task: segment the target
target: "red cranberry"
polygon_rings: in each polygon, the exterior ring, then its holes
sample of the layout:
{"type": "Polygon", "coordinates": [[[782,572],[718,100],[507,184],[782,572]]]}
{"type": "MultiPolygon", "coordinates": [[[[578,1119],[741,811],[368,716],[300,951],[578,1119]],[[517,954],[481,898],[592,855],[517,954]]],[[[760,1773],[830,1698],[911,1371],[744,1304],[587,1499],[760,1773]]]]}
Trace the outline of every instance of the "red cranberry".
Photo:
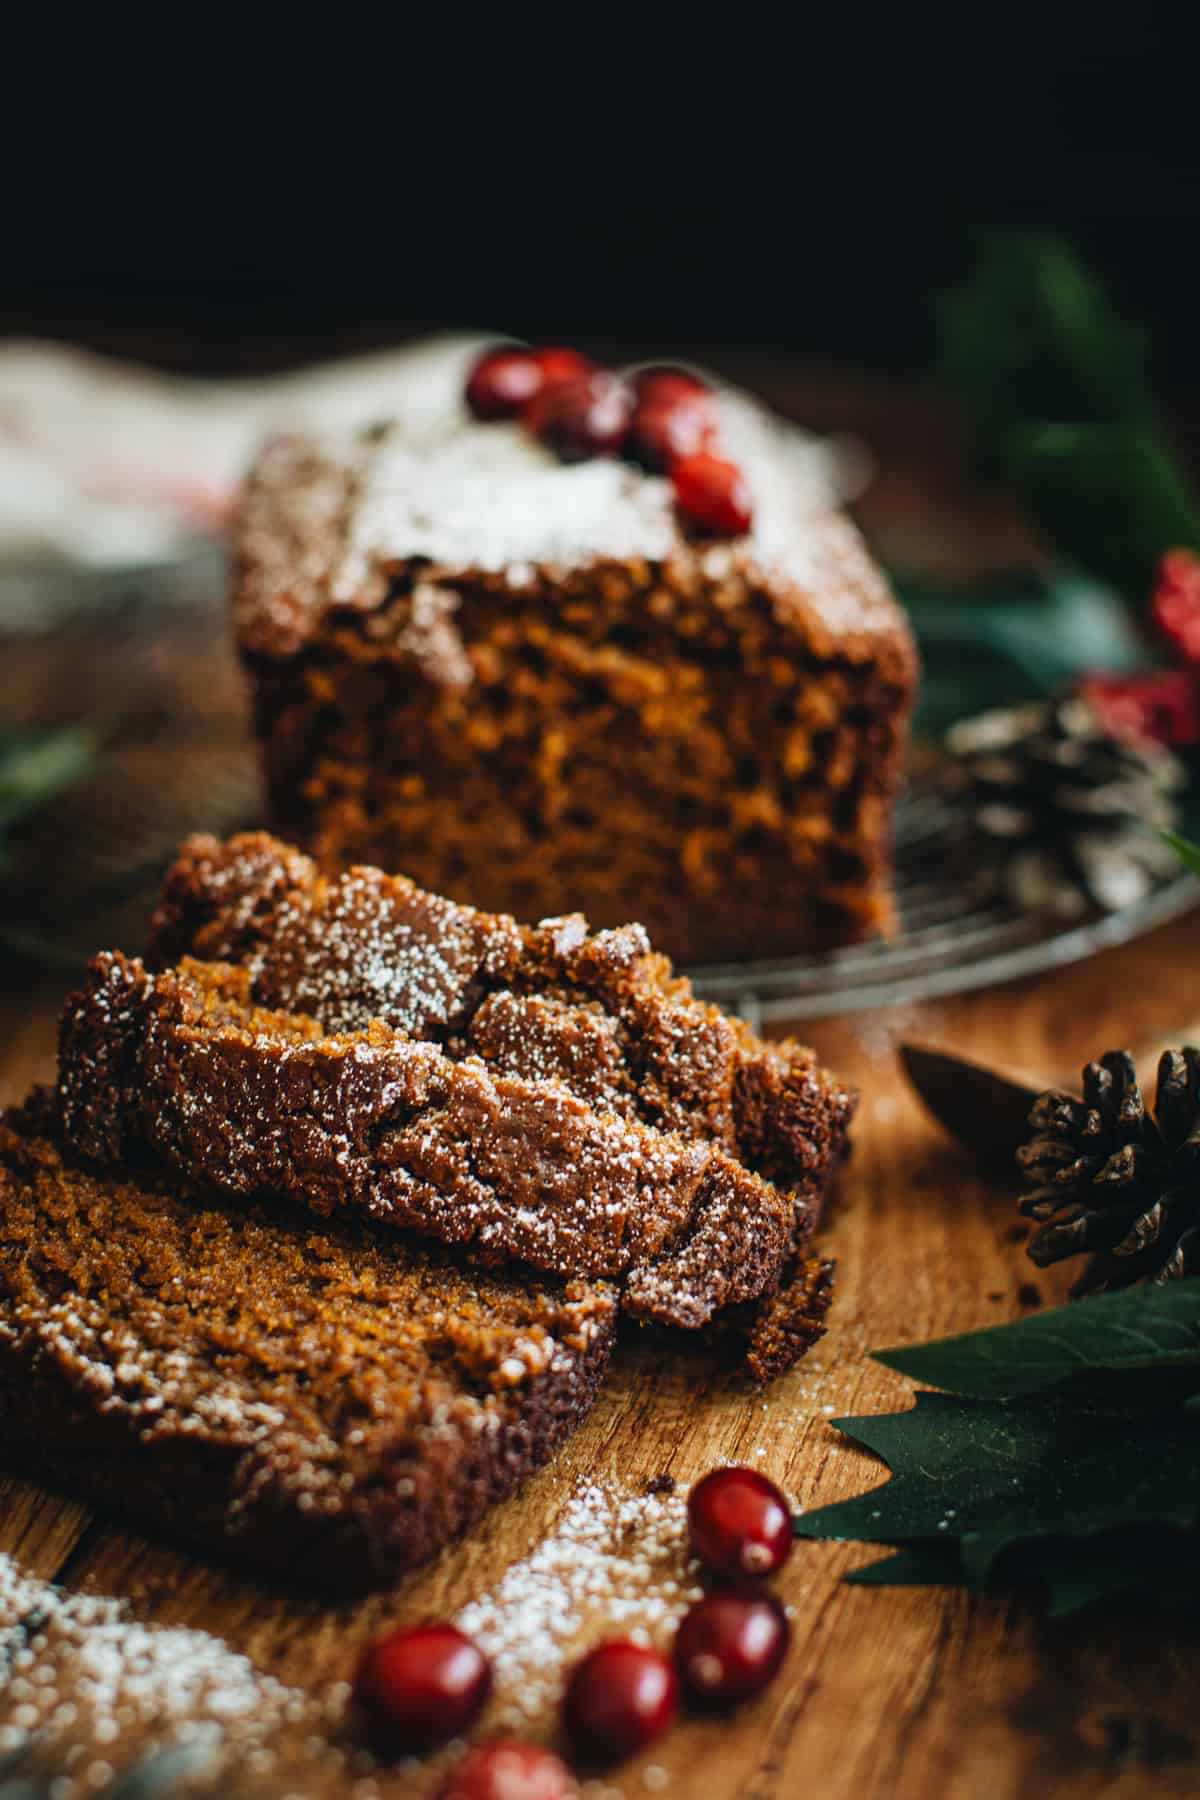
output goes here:
{"type": "Polygon", "coordinates": [[[1188,665],[1200,665],[1200,557],[1191,549],[1177,549],[1165,553],[1160,560],[1150,606],[1151,617],[1159,632],[1179,657],[1188,665]]]}
{"type": "Polygon", "coordinates": [[[611,373],[596,370],[545,388],[526,405],[521,416],[528,428],[564,462],[576,462],[617,451],[626,435],[631,411],[631,395],[623,382],[611,373]]]}
{"type": "Polygon", "coordinates": [[[581,352],[567,347],[549,346],[537,349],[534,354],[541,377],[541,388],[547,388],[595,370],[596,364],[581,352]]]}
{"type": "Polygon", "coordinates": [[[379,1747],[390,1756],[420,1751],[439,1745],[467,1728],[480,1711],[490,1691],[492,1677],[489,1661],[474,1642],[451,1624],[434,1624],[388,1633],[369,1646],[358,1669],[354,1693],[379,1747]]]}
{"type": "Polygon", "coordinates": [[[752,523],[752,509],[748,490],[740,470],[734,465],[703,451],[677,459],[670,468],[676,505],[691,523],[705,531],[724,536],[737,536],[749,531],[752,523]]]}
{"type": "Polygon", "coordinates": [[[632,377],[637,401],[650,405],[669,404],[709,397],[711,391],[707,383],[699,377],[685,371],[667,366],[652,366],[639,371],[632,377]]]}
{"type": "Polygon", "coordinates": [[[776,1572],[788,1558],[793,1544],[792,1514],[787,1501],[778,1488],[760,1473],[747,1467],[731,1466],[713,1471],[692,1488],[688,1502],[689,1533],[694,1550],[713,1571],[729,1577],[760,1577],[776,1572]]]}
{"type": "Polygon", "coordinates": [[[708,1594],[692,1606],[677,1629],[674,1651],[680,1678],[694,1698],[715,1707],[731,1706],[758,1694],[771,1681],[781,1665],[789,1643],[790,1631],[784,1610],[774,1595],[755,1590],[722,1589],[708,1594]]]}
{"type": "Polygon", "coordinates": [[[481,1744],[469,1751],[450,1772],[437,1792],[436,1800],[578,1800],[578,1788],[570,1772],[560,1759],[549,1750],[527,1743],[499,1740],[481,1744]]]}
{"type": "Polygon", "coordinates": [[[702,392],[673,399],[654,401],[639,400],[634,409],[630,432],[625,447],[625,454],[645,468],[656,472],[670,469],[677,460],[695,455],[710,446],[716,434],[716,421],[710,396],[702,392]]]}
{"type": "Polygon", "coordinates": [[[573,1747],[582,1756],[595,1762],[615,1762],[645,1747],[667,1729],[673,1720],[677,1701],[677,1681],[671,1662],[657,1651],[626,1641],[613,1641],[598,1646],[579,1663],[569,1681],[564,1701],[564,1722],[573,1747]]]}
{"type": "Polygon", "coordinates": [[[536,352],[522,347],[506,346],[487,351],[474,363],[467,380],[465,392],[467,405],[476,418],[486,421],[514,418],[543,387],[544,377],[536,352]]]}

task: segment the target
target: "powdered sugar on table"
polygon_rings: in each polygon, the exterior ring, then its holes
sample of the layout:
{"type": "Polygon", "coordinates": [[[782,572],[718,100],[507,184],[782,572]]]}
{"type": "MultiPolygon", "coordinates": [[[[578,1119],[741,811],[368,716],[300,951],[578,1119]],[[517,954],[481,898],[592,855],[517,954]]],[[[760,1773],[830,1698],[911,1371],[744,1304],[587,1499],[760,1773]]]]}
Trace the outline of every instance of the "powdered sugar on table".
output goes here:
{"type": "MultiPolygon", "coordinates": [[[[343,1795],[355,1800],[419,1792],[454,1755],[453,1749],[430,1763],[380,1768],[357,1734],[346,1681],[307,1690],[278,1681],[216,1637],[196,1629],[140,1621],[130,1602],[63,1591],[27,1574],[8,1556],[0,1555],[0,1776],[27,1779],[52,1800],[103,1800],[137,1775],[140,1799],[218,1794],[343,1795]]],[[[494,1660],[495,1694],[480,1730],[547,1739],[555,1734],[560,1691],[575,1657],[604,1637],[624,1636],[666,1647],[681,1615],[699,1594],[698,1566],[687,1550],[685,1498],[677,1494],[632,1492],[608,1481],[584,1480],[571,1490],[550,1534],[483,1595],[460,1610],[456,1621],[494,1660]]],[[[360,1646],[348,1639],[346,1662],[351,1669],[360,1646]]]]}
{"type": "Polygon", "coordinates": [[[665,1648],[677,1622],[700,1593],[697,1562],[687,1553],[686,1500],[678,1494],[634,1494],[604,1481],[584,1481],[572,1491],[552,1533],[525,1558],[510,1567],[493,1590],[458,1613],[457,1622],[493,1659],[498,1696],[493,1713],[496,1724],[523,1734],[550,1725],[569,1665],[590,1646],[606,1637],[629,1637],[665,1648]]]}

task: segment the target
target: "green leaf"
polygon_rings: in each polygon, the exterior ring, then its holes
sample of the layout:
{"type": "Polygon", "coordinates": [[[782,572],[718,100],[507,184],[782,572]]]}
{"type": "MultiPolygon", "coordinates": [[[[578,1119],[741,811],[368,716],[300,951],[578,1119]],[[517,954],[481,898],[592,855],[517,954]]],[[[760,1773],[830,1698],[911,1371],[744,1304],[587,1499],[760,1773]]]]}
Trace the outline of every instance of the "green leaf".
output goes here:
{"type": "MultiPolygon", "coordinates": [[[[1048,1616],[1061,1619],[1102,1603],[1133,1597],[1180,1609],[1195,1610],[1200,1604],[1200,1541],[1192,1534],[1163,1530],[1150,1534],[1136,1528],[1079,1540],[1047,1539],[1033,1543],[1009,1558],[1005,1568],[1010,1582],[1037,1586],[1044,1592],[1048,1616]]],[[[962,1563],[957,1542],[932,1545],[913,1544],[845,1575],[846,1583],[864,1586],[964,1586],[962,1563]]]]}
{"type": "Polygon", "coordinates": [[[84,728],[69,727],[49,733],[0,735],[0,857],[3,852],[2,838],[5,832],[81,777],[91,764],[96,754],[96,739],[84,728]]]}
{"type": "Polygon", "coordinates": [[[976,1588],[987,1586],[1005,1553],[1039,1539],[1084,1539],[1131,1524],[1191,1529],[1200,1511],[1200,1427],[1178,1413],[1124,1420],[1042,1405],[1005,1406],[922,1392],[911,1413],[836,1422],[839,1428],[886,1459],[893,1473],[887,1484],[860,1496],[797,1516],[797,1536],[903,1544],[957,1541],[964,1584],[976,1588]]]}
{"type": "Polygon", "coordinates": [[[880,1560],[848,1573],[844,1579],[850,1584],[868,1586],[962,1586],[961,1562],[957,1542],[932,1545],[910,1545],[880,1560]]]}
{"type": "Polygon", "coordinates": [[[1046,1589],[1049,1616],[1064,1617],[1093,1605],[1124,1596],[1136,1595],[1175,1605],[1195,1607],[1200,1596],[1200,1545],[1194,1535],[1170,1531],[1151,1533],[1138,1529],[1109,1533],[1089,1541],[1058,1542],[1040,1546],[1040,1556],[1029,1561],[1029,1571],[1046,1589]]]}
{"type": "Polygon", "coordinates": [[[1005,464],[1031,515],[1050,543],[1114,585],[1140,608],[1149,599],[1159,558],[1165,550],[1181,546],[1200,547],[1200,512],[1190,483],[1161,432],[1149,421],[1085,424],[1036,421],[1012,434],[1005,464]]]}
{"type": "Polygon", "coordinates": [[[1121,318],[1105,289],[1066,242],[1049,235],[997,229],[975,234],[973,264],[961,285],[935,303],[942,368],[967,399],[978,422],[994,441],[1029,419],[1104,420],[1146,416],[1151,409],[1146,335],[1121,318]]]}
{"type": "Polygon", "coordinates": [[[1163,833],[1166,840],[1174,849],[1185,867],[1194,874],[1200,875],[1200,847],[1188,839],[1176,833],[1168,831],[1163,833]]]}
{"type": "Polygon", "coordinates": [[[865,1585],[960,1584],[975,1591],[1018,1582],[1040,1584],[1054,1617],[1124,1596],[1200,1611],[1200,1283],[1186,1282],[1133,1288],[975,1333],[877,1353],[878,1359],[908,1375],[956,1392],[919,1392],[910,1412],[836,1420],[835,1426],[889,1465],[890,1479],[864,1493],[795,1517],[796,1536],[896,1545],[900,1553],[847,1577],[865,1585]]]}
{"type": "Polygon", "coordinates": [[[1094,668],[1129,673],[1148,662],[1146,644],[1120,599],[1111,590],[1063,567],[1044,576],[1019,575],[962,589],[901,574],[894,579],[916,631],[924,668],[916,725],[929,735],[939,735],[956,720],[996,705],[1046,698],[1094,668]]]}
{"type": "Polygon", "coordinates": [[[1200,1284],[1180,1283],[1135,1288],[1036,1313],[1006,1325],[918,1345],[887,1348],[874,1353],[877,1360],[918,1381],[983,1400],[999,1401],[1034,1395],[1068,1397],[1121,1412],[1147,1403],[1158,1408],[1200,1388],[1200,1284]],[[1147,1384],[1138,1379],[1144,1370],[1153,1378],[1147,1384]],[[1161,1384],[1170,1374],[1170,1390],[1161,1384]]]}

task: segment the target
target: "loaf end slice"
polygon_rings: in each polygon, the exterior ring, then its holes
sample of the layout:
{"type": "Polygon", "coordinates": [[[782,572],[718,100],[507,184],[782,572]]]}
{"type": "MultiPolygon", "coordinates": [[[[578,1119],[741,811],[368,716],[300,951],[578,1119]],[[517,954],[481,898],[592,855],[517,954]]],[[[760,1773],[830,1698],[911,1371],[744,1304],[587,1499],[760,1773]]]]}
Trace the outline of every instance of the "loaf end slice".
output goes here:
{"type": "Polygon", "coordinates": [[[603,1285],[490,1275],[463,1267],[441,1250],[333,1220],[316,1232],[304,1217],[257,1205],[230,1207],[184,1198],[164,1174],[103,1174],[74,1165],[54,1134],[53,1108],[38,1098],[0,1121],[0,1445],[7,1465],[203,1551],[339,1592],[378,1586],[436,1553],[555,1452],[593,1403],[614,1336],[615,1299],[603,1285]]]}

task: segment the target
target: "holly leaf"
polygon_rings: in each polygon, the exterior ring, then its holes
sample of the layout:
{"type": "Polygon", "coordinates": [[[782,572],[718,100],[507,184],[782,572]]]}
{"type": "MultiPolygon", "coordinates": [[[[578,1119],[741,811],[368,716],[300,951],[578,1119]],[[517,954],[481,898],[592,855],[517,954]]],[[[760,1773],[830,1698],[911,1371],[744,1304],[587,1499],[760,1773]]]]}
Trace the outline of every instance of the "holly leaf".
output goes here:
{"type": "Polygon", "coordinates": [[[932,1545],[909,1545],[880,1560],[850,1572],[845,1578],[848,1584],[870,1586],[962,1586],[961,1562],[957,1542],[932,1545]]]}
{"type": "Polygon", "coordinates": [[[1200,1429],[1179,1414],[1153,1415],[1133,1422],[1056,1406],[981,1403],[943,1394],[921,1393],[912,1412],[835,1421],[837,1428],[885,1459],[893,1473],[883,1488],[798,1516],[794,1527],[798,1536],[887,1543],[936,1543],[940,1536],[957,1540],[963,1581],[971,1587],[986,1587],[999,1560],[1010,1550],[1036,1539],[1089,1537],[1131,1523],[1192,1528],[1200,1511],[1200,1429]]]}
{"type": "MultiPolygon", "coordinates": [[[[1135,1528],[1084,1540],[1047,1539],[1025,1547],[1007,1559],[1005,1571],[1008,1582],[1041,1588],[1049,1617],[1064,1618],[1100,1604],[1133,1598],[1179,1609],[1194,1610],[1200,1603],[1200,1545],[1194,1535],[1170,1531],[1150,1533],[1135,1528]]],[[[846,1583],[863,1586],[965,1586],[959,1546],[953,1542],[934,1545],[907,1545],[885,1558],[848,1573],[846,1583]]]]}
{"type": "Polygon", "coordinates": [[[1200,1540],[1193,1534],[1170,1531],[1149,1533],[1139,1528],[1108,1533],[1092,1540],[1056,1543],[1040,1547],[1040,1556],[1029,1561],[1029,1571],[1046,1590],[1048,1614],[1053,1617],[1067,1616],[1089,1606],[1127,1596],[1139,1596],[1162,1604],[1192,1608],[1200,1601],[1200,1540]]]}
{"type": "Polygon", "coordinates": [[[981,1400],[1001,1401],[1036,1395],[1085,1402],[1093,1408],[1121,1412],[1149,1405],[1158,1409],[1200,1389],[1200,1287],[1181,1282],[1156,1286],[1136,1287],[1032,1314],[1013,1323],[918,1345],[887,1348],[874,1353],[875,1359],[917,1381],[981,1400]]]}
{"type": "Polygon", "coordinates": [[[848,1576],[862,1585],[962,1585],[977,1591],[1029,1580],[1039,1583],[1055,1616],[1127,1594],[1176,1606],[1200,1606],[1200,1283],[1183,1282],[1100,1296],[997,1328],[877,1353],[878,1359],[909,1375],[957,1392],[919,1392],[911,1411],[834,1421],[836,1428],[887,1463],[891,1478],[866,1492],[795,1517],[796,1536],[893,1545],[900,1553],[848,1576]]]}

